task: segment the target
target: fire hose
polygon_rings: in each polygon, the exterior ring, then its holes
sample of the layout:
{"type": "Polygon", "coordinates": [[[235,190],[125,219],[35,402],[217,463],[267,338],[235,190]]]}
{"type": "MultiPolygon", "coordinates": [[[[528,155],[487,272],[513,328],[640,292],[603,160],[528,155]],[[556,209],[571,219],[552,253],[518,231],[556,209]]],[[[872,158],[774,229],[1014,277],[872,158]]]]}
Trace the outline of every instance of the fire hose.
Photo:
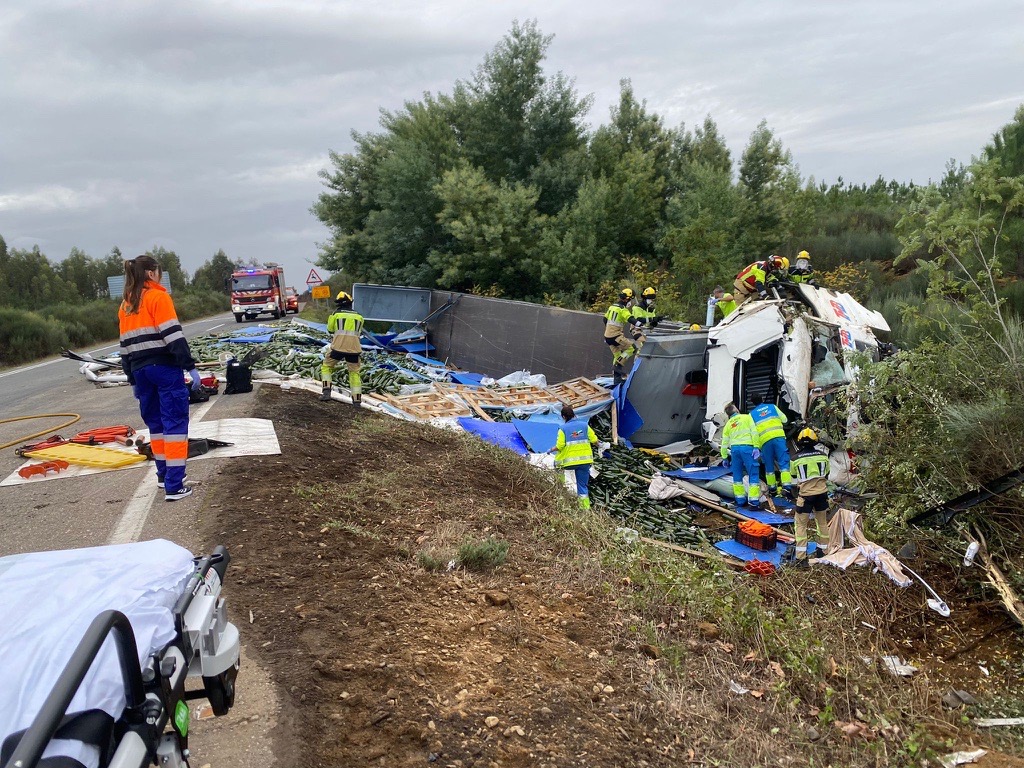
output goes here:
{"type": "Polygon", "coordinates": [[[4,419],[0,419],[0,424],[11,423],[26,420],[44,418],[73,417],[68,421],[63,423],[55,427],[51,427],[16,439],[7,443],[0,445],[0,449],[6,448],[66,427],[79,421],[82,417],[78,414],[72,413],[53,413],[49,414],[43,414],[15,417],[4,419]]]}

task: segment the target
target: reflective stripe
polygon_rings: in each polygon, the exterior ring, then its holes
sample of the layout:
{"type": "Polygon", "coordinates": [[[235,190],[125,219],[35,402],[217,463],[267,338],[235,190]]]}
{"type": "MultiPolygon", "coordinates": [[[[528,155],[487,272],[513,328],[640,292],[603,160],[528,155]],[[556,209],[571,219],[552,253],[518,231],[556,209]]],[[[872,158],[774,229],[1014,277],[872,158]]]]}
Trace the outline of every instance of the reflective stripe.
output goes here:
{"type": "Polygon", "coordinates": [[[800,452],[792,461],[791,466],[800,482],[819,477],[827,477],[829,473],[829,457],[816,450],[800,452]]]}
{"type": "Polygon", "coordinates": [[[629,323],[632,316],[629,309],[618,304],[614,304],[610,306],[605,315],[607,322],[607,327],[622,330],[625,325],[629,323]]]}
{"type": "Polygon", "coordinates": [[[732,416],[726,424],[723,433],[721,448],[721,454],[724,459],[731,446],[749,445],[759,449],[761,443],[752,419],[748,414],[739,413],[732,416]]]}
{"type": "Polygon", "coordinates": [[[574,419],[560,427],[556,441],[556,466],[563,467],[570,467],[593,462],[592,442],[596,442],[596,436],[585,419],[574,419]]]}
{"type": "Polygon", "coordinates": [[[763,268],[763,262],[756,262],[745,267],[737,276],[736,279],[752,287],[758,282],[765,283],[766,274],[763,268]]]}
{"type": "Polygon", "coordinates": [[[785,438],[785,432],[782,425],[787,423],[787,418],[773,405],[766,402],[751,409],[750,414],[755,424],[762,443],[775,438],[785,438]]]}

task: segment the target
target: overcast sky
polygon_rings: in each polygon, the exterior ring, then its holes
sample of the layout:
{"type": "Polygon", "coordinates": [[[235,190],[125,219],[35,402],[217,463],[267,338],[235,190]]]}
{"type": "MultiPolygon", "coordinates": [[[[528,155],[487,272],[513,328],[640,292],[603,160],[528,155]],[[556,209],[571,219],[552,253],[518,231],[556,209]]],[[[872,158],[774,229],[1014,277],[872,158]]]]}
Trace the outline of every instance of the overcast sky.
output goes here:
{"type": "Polygon", "coordinates": [[[375,130],[380,108],[394,109],[426,92],[450,92],[456,79],[467,78],[516,20],[536,18],[543,33],[555,35],[546,65],[575,79],[579,94],[594,94],[590,125],[605,123],[623,77],[669,125],[696,125],[710,112],[737,158],[762,117],[783,141],[805,177],[862,182],[882,177],[920,182],[940,178],[948,158],[968,162],[1024,101],[1024,3],[1020,0],[823,2],[819,0],[634,1],[608,0],[361,2],[317,0],[119,0],[5,0],[0,11],[0,233],[11,248],[38,245],[51,260],[63,259],[74,245],[99,258],[116,245],[129,257],[158,244],[177,252],[190,273],[222,247],[231,258],[281,261],[291,284],[301,287],[327,232],[309,212],[329,150],[350,151],[350,132],[375,130]]]}

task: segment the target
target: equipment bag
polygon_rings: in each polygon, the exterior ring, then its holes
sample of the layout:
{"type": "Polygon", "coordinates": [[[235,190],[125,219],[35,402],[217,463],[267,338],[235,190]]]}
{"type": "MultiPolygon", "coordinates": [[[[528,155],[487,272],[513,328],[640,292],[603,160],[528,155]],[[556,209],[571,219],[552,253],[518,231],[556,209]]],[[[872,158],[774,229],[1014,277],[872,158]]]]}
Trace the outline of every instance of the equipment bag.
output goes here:
{"type": "Polygon", "coordinates": [[[226,377],[227,381],[224,394],[228,394],[247,393],[253,390],[251,370],[248,365],[233,360],[228,363],[226,370],[226,377]]]}

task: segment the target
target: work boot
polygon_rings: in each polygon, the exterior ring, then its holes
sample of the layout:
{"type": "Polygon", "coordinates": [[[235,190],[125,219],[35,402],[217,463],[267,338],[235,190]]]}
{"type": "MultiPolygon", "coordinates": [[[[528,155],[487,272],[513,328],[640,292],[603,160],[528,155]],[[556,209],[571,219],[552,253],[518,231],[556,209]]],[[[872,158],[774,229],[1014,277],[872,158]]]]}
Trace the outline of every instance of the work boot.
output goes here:
{"type": "Polygon", "coordinates": [[[332,400],[331,391],[333,386],[329,383],[324,383],[323,386],[322,393],[319,399],[325,402],[332,400]]]}
{"type": "Polygon", "coordinates": [[[361,393],[354,393],[352,396],[352,401],[353,405],[359,407],[361,404],[361,393]]]}
{"type": "Polygon", "coordinates": [[[591,507],[591,502],[588,496],[579,496],[579,505],[580,509],[585,510],[589,510],[591,507]]]}

